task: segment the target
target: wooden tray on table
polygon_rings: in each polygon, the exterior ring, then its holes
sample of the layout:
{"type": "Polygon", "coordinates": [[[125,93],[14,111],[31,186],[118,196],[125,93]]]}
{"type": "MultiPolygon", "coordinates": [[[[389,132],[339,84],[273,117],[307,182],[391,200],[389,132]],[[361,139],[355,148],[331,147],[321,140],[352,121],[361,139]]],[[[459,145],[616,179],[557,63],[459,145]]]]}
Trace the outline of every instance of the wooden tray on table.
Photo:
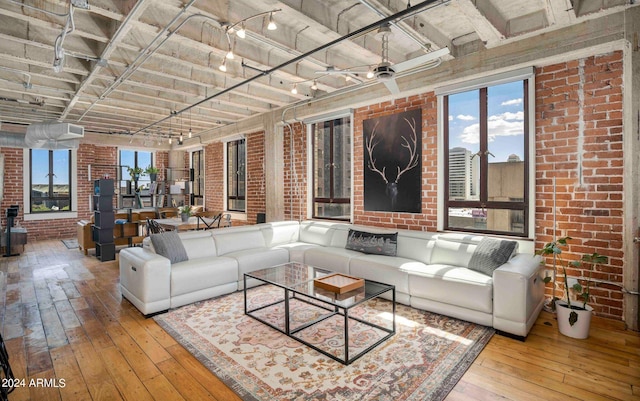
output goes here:
{"type": "Polygon", "coordinates": [[[314,280],[314,286],[336,293],[341,294],[354,290],[363,286],[365,282],[364,279],[351,276],[339,273],[334,273],[314,280]]]}

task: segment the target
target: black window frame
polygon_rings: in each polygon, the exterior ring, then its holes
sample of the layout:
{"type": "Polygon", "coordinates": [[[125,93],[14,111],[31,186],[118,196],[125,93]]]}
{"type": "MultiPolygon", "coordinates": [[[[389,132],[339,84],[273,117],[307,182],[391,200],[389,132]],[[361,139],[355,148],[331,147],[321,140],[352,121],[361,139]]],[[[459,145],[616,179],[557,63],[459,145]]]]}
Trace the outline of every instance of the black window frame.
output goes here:
{"type": "Polygon", "coordinates": [[[235,156],[235,160],[238,165],[234,166],[236,180],[229,180],[229,171],[227,171],[227,183],[226,187],[227,191],[227,197],[226,202],[228,211],[239,212],[245,213],[247,206],[246,199],[246,155],[247,147],[246,138],[236,140],[227,142],[227,168],[229,168],[231,156],[235,156]],[[236,208],[231,207],[232,201],[244,201],[244,209],[236,208]],[[245,163],[239,163],[240,157],[240,148],[244,149],[244,155],[243,159],[245,163]],[[242,192],[240,190],[241,182],[245,187],[242,192]],[[238,179],[241,173],[245,176],[242,180],[238,179]],[[240,146],[241,142],[244,146],[240,146]]]}
{"type": "Polygon", "coordinates": [[[204,162],[204,152],[201,148],[200,150],[192,151],[191,154],[191,168],[193,172],[193,177],[192,182],[193,188],[191,204],[194,205],[204,205],[204,195],[205,189],[204,185],[205,181],[204,162]],[[198,159],[196,162],[196,155],[198,159]],[[196,202],[197,199],[200,202],[196,202]]]}
{"type": "Polygon", "coordinates": [[[55,193],[53,180],[55,175],[53,169],[54,160],[53,155],[54,150],[48,149],[48,188],[47,195],[39,197],[34,196],[33,185],[33,149],[29,149],[29,213],[35,214],[46,213],[54,213],[69,212],[73,211],[73,183],[72,179],[73,173],[72,169],[73,165],[73,154],[71,150],[67,150],[68,154],[68,167],[69,175],[68,179],[69,190],[67,196],[56,196],[55,193]],[[58,210],[34,210],[33,206],[35,200],[39,200],[43,202],[50,201],[68,201],[69,205],[69,209],[65,210],[62,208],[58,210]]]}
{"type": "Polygon", "coordinates": [[[451,200],[449,180],[450,176],[449,165],[449,154],[450,150],[449,139],[449,126],[448,122],[449,110],[449,95],[443,95],[443,114],[444,182],[444,203],[443,218],[445,230],[523,237],[529,237],[529,216],[532,207],[529,188],[530,178],[530,167],[531,161],[529,144],[530,138],[529,125],[530,117],[529,98],[530,84],[529,79],[523,79],[523,101],[524,119],[523,123],[524,143],[524,198],[519,201],[488,201],[488,170],[490,153],[488,149],[488,89],[494,85],[487,85],[479,88],[480,114],[480,147],[478,157],[480,157],[479,188],[480,196],[478,200],[451,200]],[[510,210],[523,212],[523,228],[522,232],[481,229],[453,226],[449,225],[449,212],[450,208],[478,208],[484,210],[510,210]]]}
{"type": "MultiPolygon", "coordinates": [[[[348,119],[349,126],[347,131],[347,135],[351,135],[351,129],[352,119],[350,115],[330,120],[316,122],[311,125],[311,141],[312,163],[311,186],[312,190],[311,203],[312,218],[319,219],[342,221],[350,221],[353,206],[351,200],[351,193],[349,197],[339,197],[335,196],[335,162],[334,158],[335,152],[334,145],[335,141],[334,138],[335,126],[337,122],[348,119]],[[315,178],[316,176],[315,172],[317,167],[315,132],[319,124],[328,125],[329,130],[330,160],[327,167],[329,168],[329,177],[330,184],[329,197],[322,197],[316,196],[316,191],[317,187],[315,178]],[[343,218],[316,214],[316,204],[349,204],[349,216],[343,218]]],[[[350,148],[345,151],[352,153],[353,141],[350,141],[350,148]]],[[[348,179],[352,179],[353,169],[350,170],[351,175],[348,179]]],[[[350,164],[354,161],[350,157],[350,164]]]]}

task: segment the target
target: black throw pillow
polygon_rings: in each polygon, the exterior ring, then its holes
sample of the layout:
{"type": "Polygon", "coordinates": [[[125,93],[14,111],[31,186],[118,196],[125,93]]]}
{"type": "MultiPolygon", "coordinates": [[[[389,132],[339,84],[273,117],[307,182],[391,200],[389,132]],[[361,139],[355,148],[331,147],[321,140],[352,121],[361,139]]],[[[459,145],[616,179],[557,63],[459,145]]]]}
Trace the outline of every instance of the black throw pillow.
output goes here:
{"type": "Polygon", "coordinates": [[[396,256],[397,248],[397,233],[372,233],[354,230],[350,229],[347,241],[345,248],[358,251],[369,254],[374,254],[390,256],[396,256]]]}

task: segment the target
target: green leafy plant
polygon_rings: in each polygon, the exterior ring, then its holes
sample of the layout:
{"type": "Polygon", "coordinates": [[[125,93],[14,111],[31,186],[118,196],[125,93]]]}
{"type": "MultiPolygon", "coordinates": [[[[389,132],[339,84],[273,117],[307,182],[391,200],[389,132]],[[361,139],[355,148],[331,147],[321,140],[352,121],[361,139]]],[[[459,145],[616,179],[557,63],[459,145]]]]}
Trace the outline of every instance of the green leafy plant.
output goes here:
{"type": "MultiPolygon", "coordinates": [[[[571,311],[569,317],[569,322],[572,327],[578,320],[578,315],[574,309],[580,309],[585,310],[590,298],[591,278],[592,272],[597,267],[595,266],[608,263],[608,258],[595,252],[591,254],[585,254],[578,260],[567,262],[562,256],[562,247],[568,246],[567,241],[573,239],[567,236],[548,243],[536,254],[543,256],[553,256],[556,261],[560,264],[564,278],[567,306],[571,311]],[[566,268],[570,265],[587,271],[587,277],[582,280],[582,284],[578,278],[575,284],[568,286],[569,280],[566,268]],[[576,299],[582,301],[582,306],[571,304],[571,292],[576,293],[576,299]]],[[[554,282],[553,303],[558,299],[555,295],[555,284],[554,282]]],[[[544,280],[545,283],[550,282],[552,278],[547,276],[544,280]]]]}
{"type": "Polygon", "coordinates": [[[145,174],[158,174],[159,172],[159,168],[149,165],[149,167],[148,165],[144,171],[145,174]]]}
{"type": "Polygon", "coordinates": [[[135,179],[136,178],[140,176],[143,172],[144,170],[140,167],[127,167],[127,170],[130,176],[135,179]]]}
{"type": "Polygon", "coordinates": [[[191,216],[193,209],[191,205],[189,205],[179,206],[178,210],[180,214],[186,214],[187,216],[191,216]]]}

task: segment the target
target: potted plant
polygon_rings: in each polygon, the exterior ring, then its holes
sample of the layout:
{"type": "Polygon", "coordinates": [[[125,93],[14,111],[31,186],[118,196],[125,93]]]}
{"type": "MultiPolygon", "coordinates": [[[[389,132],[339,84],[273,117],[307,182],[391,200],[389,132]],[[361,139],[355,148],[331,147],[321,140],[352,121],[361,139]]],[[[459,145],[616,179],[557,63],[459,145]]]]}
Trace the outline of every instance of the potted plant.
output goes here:
{"type": "Polygon", "coordinates": [[[157,177],[158,172],[159,174],[159,168],[150,165],[146,167],[146,168],[144,171],[145,174],[149,175],[150,179],[151,182],[156,181],[157,177]]]}
{"type": "Polygon", "coordinates": [[[183,222],[187,222],[192,213],[192,209],[193,210],[191,205],[183,205],[178,208],[181,218],[183,222]]]}
{"type": "MultiPolygon", "coordinates": [[[[567,262],[562,256],[562,247],[567,245],[567,241],[571,237],[562,237],[545,245],[538,253],[543,256],[554,256],[561,266],[564,279],[564,285],[566,300],[555,298],[555,282],[552,300],[557,314],[558,326],[560,333],[573,338],[584,339],[588,337],[593,308],[587,304],[590,298],[591,278],[592,271],[598,265],[607,263],[608,258],[597,253],[585,254],[578,260],[567,262]],[[588,271],[587,277],[582,279],[574,278],[575,283],[571,286],[567,270],[568,265],[588,271]]],[[[544,281],[548,283],[552,278],[546,276],[544,281]]]]}
{"type": "Polygon", "coordinates": [[[142,173],[143,173],[143,169],[140,167],[127,167],[128,172],[132,179],[132,180],[137,181],[142,173]]]}

